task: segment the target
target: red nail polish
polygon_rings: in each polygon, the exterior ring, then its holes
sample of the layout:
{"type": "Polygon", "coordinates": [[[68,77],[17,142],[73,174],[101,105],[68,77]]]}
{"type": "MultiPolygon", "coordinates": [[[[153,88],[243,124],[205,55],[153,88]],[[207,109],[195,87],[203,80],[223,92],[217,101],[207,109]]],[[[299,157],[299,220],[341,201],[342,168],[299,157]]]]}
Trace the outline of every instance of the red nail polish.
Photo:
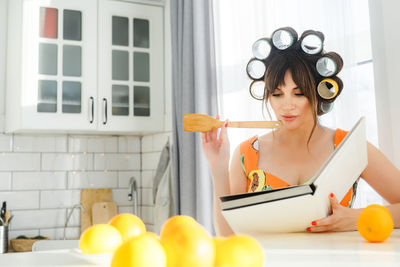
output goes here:
{"type": "Polygon", "coordinates": [[[224,127],[227,127],[228,125],[228,123],[225,123],[224,127]]]}
{"type": "Polygon", "coordinates": [[[333,192],[332,194],[331,192],[330,197],[333,198],[334,196],[333,192]]]}
{"type": "Polygon", "coordinates": [[[311,228],[309,226],[306,230],[309,232],[311,232],[311,228]]]}
{"type": "Polygon", "coordinates": [[[312,223],[313,226],[316,226],[317,224],[316,220],[315,222],[314,220],[312,223]]]}

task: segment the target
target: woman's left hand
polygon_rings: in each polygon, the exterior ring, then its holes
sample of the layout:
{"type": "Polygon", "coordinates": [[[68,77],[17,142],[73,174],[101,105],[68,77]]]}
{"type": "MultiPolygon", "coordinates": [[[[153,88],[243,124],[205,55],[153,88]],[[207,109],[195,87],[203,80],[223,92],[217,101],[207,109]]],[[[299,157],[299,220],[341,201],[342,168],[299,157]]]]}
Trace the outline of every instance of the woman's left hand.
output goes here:
{"type": "Polygon", "coordinates": [[[344,207],[340,205],[335,195],[330,194],[329,199],[330,199],[332,214],[325,218],[321,219],[311,222],[311,226],[306,230],[309,232],[331,232],[338,231],[336,232],[347,231],[352,231],[357,230],[356,226],[358,217],[362,209],[355,209],[344,207]]]}

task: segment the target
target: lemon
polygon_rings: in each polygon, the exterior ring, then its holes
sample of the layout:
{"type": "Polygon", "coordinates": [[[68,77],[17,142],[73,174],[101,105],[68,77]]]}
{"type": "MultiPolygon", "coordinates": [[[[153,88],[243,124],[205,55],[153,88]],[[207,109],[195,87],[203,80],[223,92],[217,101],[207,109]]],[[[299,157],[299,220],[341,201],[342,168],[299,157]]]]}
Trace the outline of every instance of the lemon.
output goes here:
{"type": "Polygon", "coordinates": [[[121,234],[123,241],[125,242],[132,237],[134,237],[142,234],[146,232],[146,228],[145,225],[142,220],[138,217],[132,214],[124,213],[125,214],[120,214],[115,216],[110,220],[109,224],[115,227],[121,234]]]}
{"type": "Polygon", "coordinates": [[[201,225],[189,219],[187,222],[186,218],[182,219],[188,223],[179,223],[179,219],[172,223],[167,223],[165,228],[161,231],[161,243],[165,249],[167,257],[167,267],[181,267],[185,266],[198,267],[210,267],[214,266],[215,252],[215,247],[213,239],[201,225]]]}
{"type": "Polygon", "coordinates": [[[150,233],[147,233],[131,238],[117,249],[111,261],[111,267],[166,267],[166,256],[165,251],[160,242],[154,234],[150,233]]]}
{"type": "Polygon", "coordinates": [[[181,225],[199,225],[194,218],[184,215],[175,215],[177,216],[170,217],[164,224],[160,232],[160,236],[166,235],[170,234],[168,232],[172,230],[173,231],[176,226],[181,225]]]}
{"type": "Polygon", "coordinates": [[[118,230],[114,227],[110,225],[106,224],[98,224],[90,227],[85,230],[82,234],[80,238],[79,246],[83,254],[113,253],[122,243],[122,239],[121,235],[118,230]]]}
{"type": "Polygon", "coordinates": [[[264,263],[264,255],[261,247],[257,241],[253,238],[249,236],[243,235],[235,235],[228,238],[213,238],[216,246],[216,250],[215,267],[223,267],[227,266],[232,267],[240,267],[244,266],[249,267],[262,267],[264,263]]]}

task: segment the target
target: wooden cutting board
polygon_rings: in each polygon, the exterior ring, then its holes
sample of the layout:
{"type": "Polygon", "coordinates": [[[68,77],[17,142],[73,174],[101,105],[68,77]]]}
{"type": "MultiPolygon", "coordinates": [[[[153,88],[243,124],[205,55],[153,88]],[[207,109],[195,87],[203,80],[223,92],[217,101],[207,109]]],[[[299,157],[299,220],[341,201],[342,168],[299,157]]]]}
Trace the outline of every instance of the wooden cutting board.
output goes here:
{"type": "Polygon", "coordinates": [[[92,207],[92,223],[93,225],[98,224],[107,224],[110,220],[112,218],[116,215],[117,215],[117,206],[115,202],[95,202],[92,207]]]}
{"type": "Polygon", "coordinates": [[[107,188],[108,189],[82,189],[81,192],[81,204],[86,212],[84,214],[81,209],[81,232],[82,234],[84,230],[92,225],[92,207],[94,203],[99,202],[112,202],[112,193],[111,189],[107,188]]]}

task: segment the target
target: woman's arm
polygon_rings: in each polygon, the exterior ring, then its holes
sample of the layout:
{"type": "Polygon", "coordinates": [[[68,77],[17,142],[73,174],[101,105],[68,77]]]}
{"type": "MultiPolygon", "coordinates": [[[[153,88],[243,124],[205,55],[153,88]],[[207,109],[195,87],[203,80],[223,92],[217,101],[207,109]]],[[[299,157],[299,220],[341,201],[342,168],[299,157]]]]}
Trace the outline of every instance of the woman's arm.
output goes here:
{"type": "Polygon", "coordinates": [[[385,156],[385,155],[374,146],[368,142],[367,148],[368,154],[368,164],[366,168],[360,176],[370,185],[387,201],[392,204],[396,203],[400,203],[400,172],[385,156]]]}
{"type": "MultiPolygon", "coordinates": [[[[244,177],[243,171],[240,170],[240,149],[238,148],[234,153],[231,165],[231,171],[232,175],[229,175],[229,162],[230,154],[229,147],[230,147],[228,138],[226,124],[221,129],[218,137],[218,130],[216,129],[210,132],[202,133],[202,147],[209,164],[212,176],[214,199],[214,226],[217,234],[226,236],[233,233],[231,229],[222,214],[220,197],[238,192],[244,193],[246,184],[240,185],[237,181],[240,176],[244,177]]],[[[243,182],[246,182],[245,177],[243,182]]]]}
{"type": "MultiPolygon", "coordinates": [[[[361,177],[367,182],[385,199],[393,205],[387,206],[392,215],[395,228],[400,228],[400,193],[400,172],[376,147],[367,142],[368,164],[364,171],[362,172],[361,177]]],[[[335,196],[330,196],[332,211],[332,215],[322,219],[310,223],[310,228],[307,229],[311,232],[340,231],[347,231],[356,230],[357,219],[362,210],[363,209],[352,209],[341,206],[335,196]]]]}
{"type": "Polygon", "coordinates": [[[226,221],[222,214],[221,204],[220,197],[226,195],[244,193],[246,188],[246,178],[241,168],[240,157],[240,146],[235,151],[233,155],[229,173],[227,172],[228,168],[224,168],[224,171],[212,170],[213,181],[214,195],[214,224],[217,235],[228,236],[234,233],[226,221]]]}

